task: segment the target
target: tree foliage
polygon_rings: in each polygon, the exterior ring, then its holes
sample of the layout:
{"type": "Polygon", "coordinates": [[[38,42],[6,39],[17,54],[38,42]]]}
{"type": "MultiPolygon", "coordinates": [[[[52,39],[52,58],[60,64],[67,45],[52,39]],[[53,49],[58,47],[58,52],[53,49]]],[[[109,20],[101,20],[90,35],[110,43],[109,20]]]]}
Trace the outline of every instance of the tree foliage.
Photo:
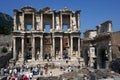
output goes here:
{"type": "Polygon", "coordinates": [[[10,34],[12,32],[13,24],[13,18],[7,14],[1,13],[0,11],[0,34],[10,34]]]}
{"type": "Polygon", "coordinates": [[[9,52],[8,51],[6,47],[5,47],[3,47],[1,51],[3,53],[9,52]]]}

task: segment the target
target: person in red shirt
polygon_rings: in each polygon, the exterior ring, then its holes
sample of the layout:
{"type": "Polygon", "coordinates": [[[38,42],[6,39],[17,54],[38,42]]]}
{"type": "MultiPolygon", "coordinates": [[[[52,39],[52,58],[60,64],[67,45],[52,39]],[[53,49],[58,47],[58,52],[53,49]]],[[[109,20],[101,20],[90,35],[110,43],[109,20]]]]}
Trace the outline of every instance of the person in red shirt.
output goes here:
{"type": "Polygon", "coordinates": [[[25,77],[24,75],[23,80],[29,80],[29,79],[26,75],[25,77]]]}
{"type": "Polygon", "coordinates": [[[45,74],[49,73],[48,72],[48,68],[45,68],[45,74]]]}
{"type": "Polygon", "coordinates": [[[15,80],[15,78],[13,77],[9,80],[15,80]]]}

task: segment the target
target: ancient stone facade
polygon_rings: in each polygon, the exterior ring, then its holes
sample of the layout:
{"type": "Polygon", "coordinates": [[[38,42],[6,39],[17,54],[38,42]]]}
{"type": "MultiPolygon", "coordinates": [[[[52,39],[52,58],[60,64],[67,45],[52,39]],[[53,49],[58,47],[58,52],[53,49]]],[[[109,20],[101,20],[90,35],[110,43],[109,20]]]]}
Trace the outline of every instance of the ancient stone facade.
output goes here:
{"type": "Polygon", "coordinates": [[[94,64],[94,60],[92,59],[96,58],[95,51],[95,47],[93,45],[94,41],[94,37],[97,35],[97,31],[95,30],[87,30],[84,34],[84,39],[82,41],[82,51],[84,59],[85,65],[87,66],[91,66],[92,68],[94,64]]]}
{"type": "Polygon", "coordinates": [[[84,34],[85,37],[84,38],[82,41],[83,42],[82,49],[82,51],[83,49],[82,54],[84,58],[85,64],[87,66],[93,67],[98,69],[101,68],[108,68],[109,63],[112,59],[112,46],[111,48],[112,44],[111,42],[112,26],[112,21],[107,21],[95,27],[98,29],[94,30],[87,30],[84,34]]]}
{"type": "Polygon", "coordinates": [[[23,60],[21,61],[28,60],[40,60],[40,59],[44,60],[49,58],[59,59],[59,58],[63,59],[67,58],[67,57],[72,59],[74,57],[78,58],[79,56],[80,58],[80,12],[79,10],[74,12],[70,10],[67,8],[65,8],[59,11],[53,10],[52,10],[48,7],[43,8],[38,11],[34,8],[29,6],[25,7],[24,7],[19,10],[15,9],[14,12],[14,21],[13,40],[13,56],[15,60],[23,60]]]}
{"type": "Polygon", "coordinates": [[[116,31],[118,32],[113,32],[111,36],[112,49],[113,55],[113,59],[120,58],[120,31],[116,31]]]}

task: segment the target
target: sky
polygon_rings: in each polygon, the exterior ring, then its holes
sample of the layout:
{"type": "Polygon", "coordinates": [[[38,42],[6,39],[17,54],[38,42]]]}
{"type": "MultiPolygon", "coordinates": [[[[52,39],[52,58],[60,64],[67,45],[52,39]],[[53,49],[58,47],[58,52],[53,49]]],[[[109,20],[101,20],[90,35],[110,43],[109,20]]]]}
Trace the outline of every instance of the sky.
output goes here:
{"type": "Polygon", "coordinates": [[[96,26],[108,20],[111,20],[113,24],[113,32],[118,31],[120,31],[120,0],[2,0],[0,3],[0,12],[6,13],[12,16],[12,18],[14,14],[13,13],[13,9],[20,9],[24,6],[31,6],[35,8],[37,10],[38,10],[47,6],[48,6],[52,9],[54,9],[59,10],[64,8],[65,7],[66,7],[74,11],[79,10],[81,10],[80,17],[80,23],[81,27],[80,29],[81,33],[82,33],[87,30],[92,29],[96,29],[96,26]]]}

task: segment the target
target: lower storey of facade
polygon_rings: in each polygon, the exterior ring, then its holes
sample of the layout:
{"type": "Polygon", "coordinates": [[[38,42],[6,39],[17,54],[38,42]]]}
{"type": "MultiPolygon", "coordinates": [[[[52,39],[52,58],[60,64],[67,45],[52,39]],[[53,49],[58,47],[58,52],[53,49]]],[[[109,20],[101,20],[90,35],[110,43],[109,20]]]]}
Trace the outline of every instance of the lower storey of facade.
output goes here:
{"type": "Polygon", "coordinates": [[[67,36],[69,35],[65,36],[67,35],[61,36],[54,36],[47,34],[49,35],[44,35],[40,36],[36,35],[29,36],[31,35],[17,36],[13,36],[13,58],[16,60],[20,60],[24,61],[31,60],[39,60],[56,59],[54,60],[59,59],[66,59],[79,58],[80,56],[80,40],[79,36],[67,36]]]}

